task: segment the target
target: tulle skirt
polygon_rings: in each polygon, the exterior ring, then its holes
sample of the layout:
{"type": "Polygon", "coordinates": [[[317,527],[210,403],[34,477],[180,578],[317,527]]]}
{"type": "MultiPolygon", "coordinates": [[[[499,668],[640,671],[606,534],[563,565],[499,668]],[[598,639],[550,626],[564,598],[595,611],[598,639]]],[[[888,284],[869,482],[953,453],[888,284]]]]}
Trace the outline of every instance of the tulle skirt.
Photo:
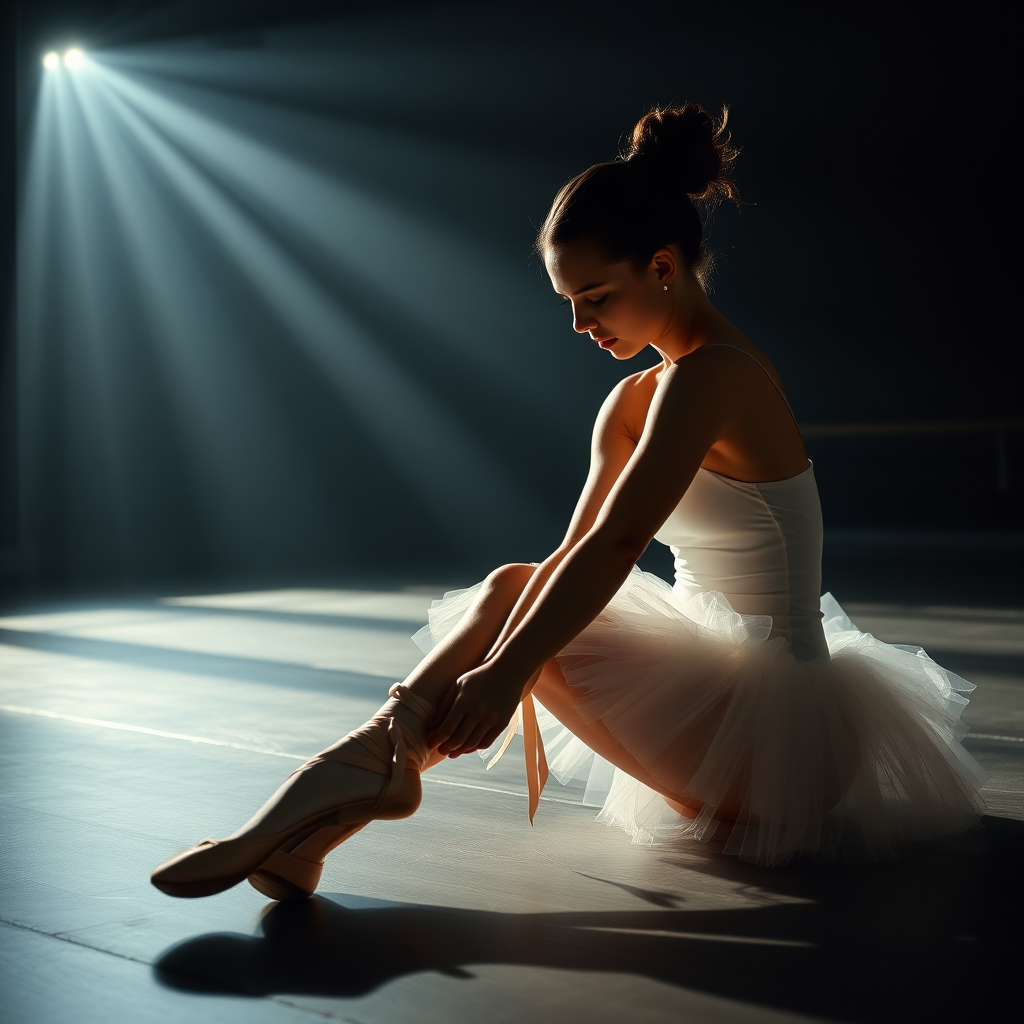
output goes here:
{"type": "MultiPolygon", "coordinates": [[[[603,759],[541,707],[538,717],[552,775],[564,784],[577,779],[586,784],[584,802],[602,805],[597,819],[625,830],[635,843],[650,844],[685,838],[762,865],[782,865],[797,857],[846,862],[894,859],[909,842],[965,831],[976,825],[984,805],[979,793],[986,775],[960,743],[967,730],[958,719],[973,685],[939,666],[921,648],[886,644],[857,629],[830,594],[820,600],[830,657],[808,662],[794,658],[785,639],[771,636],[771,618],[737,614],[721,593],[683,594],[657,577],[634,569],[607,607],[557,657],[581,719],[601,722],[646,771],[661,791],[702,809],[691,819],[672,809],[658,792],[603,759]]],[[[413,638],[425,652],[455,627],[476,596],[479,586],[447,594],[430,609],[429,624],[413,638]]]]}

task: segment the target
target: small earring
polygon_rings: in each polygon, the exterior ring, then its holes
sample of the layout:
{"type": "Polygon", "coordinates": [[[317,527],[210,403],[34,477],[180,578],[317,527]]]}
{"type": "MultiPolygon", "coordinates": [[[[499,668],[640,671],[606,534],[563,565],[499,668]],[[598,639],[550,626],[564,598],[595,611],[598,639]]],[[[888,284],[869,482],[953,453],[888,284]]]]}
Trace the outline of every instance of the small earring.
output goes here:
{"type": "Polygon", "coordinates": [[[663,289],[664,291],[668,291],[668,287],[667,285],[663,285],[663,289]]]}

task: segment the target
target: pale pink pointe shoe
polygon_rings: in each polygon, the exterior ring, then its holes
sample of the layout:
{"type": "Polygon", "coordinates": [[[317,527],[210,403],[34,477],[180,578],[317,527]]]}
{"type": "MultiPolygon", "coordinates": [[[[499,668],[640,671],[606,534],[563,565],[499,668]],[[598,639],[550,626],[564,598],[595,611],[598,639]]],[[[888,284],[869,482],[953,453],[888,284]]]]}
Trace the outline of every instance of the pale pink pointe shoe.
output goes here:
{"type": "MultiPolygon", "coordinates": [[[[273,900],[282,901],[302,900],[312,896],[319,884],[327,855],[370,822],[365,821],[353,824],[321,827],[310,835],[293,839],[276,850],[248,878],[250,884],[258,891],[273,900]]],[[[434,748],[420,769],[421,773],[446,759],[447,755],[438,753],[434,748]]],[[[434,709],[424,701],[422,717],[429,721],[434,709]]]]}
{"type": "MultiPolygon", "coordinates": [[[[259,881],[280,892],[296,891],[287,898],[295,898],[301,890],[308,896],[315,888],[322,866],[306,859],[310,852],[302,845],[316,838],[312,848],[325,853],[374,819],[401,819],[414,813],[421,800],[420,770],[431,758],[425,739],[394,716],[394,707],[379,712],[364,725],[302,765],[293,775],[329,761],[369,770],[387,778],[376,798],[339,799],[338,805],[305,817],[272,835],[236,837],[222,840],[206,839],[166,860],[152,872],[151,882],[166,894],[179,897],[201,897],[224,891],[251,875],[259,874],[259,881]]],[[[388,694],[425,722],[429,722],[437,710],[402,684],[394,684],[388,694]]],[[[289,799],[286,792],[276,810],[289,799]]]]}

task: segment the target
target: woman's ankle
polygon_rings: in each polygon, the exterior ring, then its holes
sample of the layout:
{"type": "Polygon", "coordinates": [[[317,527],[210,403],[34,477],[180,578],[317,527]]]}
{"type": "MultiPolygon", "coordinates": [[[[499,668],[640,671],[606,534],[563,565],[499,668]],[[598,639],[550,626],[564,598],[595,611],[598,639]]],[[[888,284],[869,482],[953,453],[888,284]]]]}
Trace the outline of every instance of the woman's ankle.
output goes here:
{"type": "Polygon", "coordinates": [[[428,723],[396,697],[391,697],[380,709],[374,717],[383,717],[396,719],[404,729],[418,739],[424,742],[428,731],[428,723]]]}

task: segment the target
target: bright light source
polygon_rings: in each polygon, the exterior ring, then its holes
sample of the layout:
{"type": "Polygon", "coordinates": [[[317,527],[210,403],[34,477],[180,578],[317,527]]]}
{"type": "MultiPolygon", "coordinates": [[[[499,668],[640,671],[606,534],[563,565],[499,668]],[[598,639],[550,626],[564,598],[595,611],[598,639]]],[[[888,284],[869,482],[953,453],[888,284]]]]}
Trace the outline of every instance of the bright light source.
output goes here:
{"type": "Polygon", "coordinates": [[[44,56],[42,61],[45,68],[52,70],[58,67],[60,63],[60,58],[58,53],[50,51],[44,56]]]}
{"type": "Polygon", "coordinates": [[[81,49],[75,48],[71,48],[64,53],[64,64],[68,69],[75,70],[81,67],[85,61],[85,56],[81,49]]]}

